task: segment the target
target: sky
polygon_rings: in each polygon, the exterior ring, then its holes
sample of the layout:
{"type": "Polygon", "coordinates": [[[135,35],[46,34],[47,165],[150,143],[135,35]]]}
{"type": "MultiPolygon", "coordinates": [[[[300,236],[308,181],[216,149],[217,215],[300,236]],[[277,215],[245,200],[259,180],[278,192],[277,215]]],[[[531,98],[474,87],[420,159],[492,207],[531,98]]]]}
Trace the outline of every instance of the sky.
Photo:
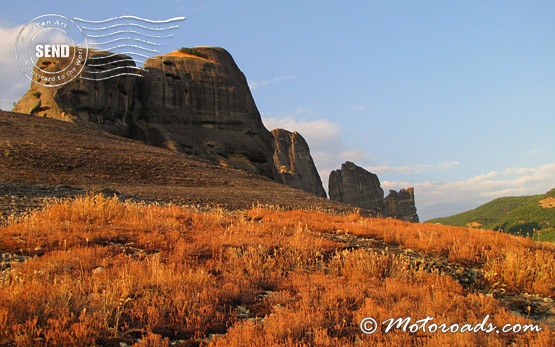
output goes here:
{"type": "Polygon", "coordinates": [[[130,15],[159,20],[180,16],[187,17],[161,52],[168,52],[181,47],[218,46],[228,50],[246,76],[264,123],[269,130],[279,127],[300,132],[307,140],[326,189],[330,172],[348,160],[378,175],[385,190],[415,187],[416,203],[421,220],[462,212],[501,196],[541,194],[555,187],[555,1],[527,1],[499,0],[343,1],[256,1],[234,0],[140,2],[99,0],[95,1],[19,1],[4,5],[0,18],[0,109],[10,110],[28,88],[30,83],[18,68],[14,56],[15,40],[23,25],[35,17],[45,14],[59,14],[67,17],[100,20],[122,15],[130,15]]]}

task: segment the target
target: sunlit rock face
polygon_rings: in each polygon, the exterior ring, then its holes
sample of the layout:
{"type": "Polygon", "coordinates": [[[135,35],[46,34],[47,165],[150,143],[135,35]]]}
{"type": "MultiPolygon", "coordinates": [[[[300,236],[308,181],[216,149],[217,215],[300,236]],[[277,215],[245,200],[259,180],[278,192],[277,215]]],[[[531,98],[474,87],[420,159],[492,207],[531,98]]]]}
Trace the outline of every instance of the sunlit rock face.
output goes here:
{"type": "Polygon", "coordinates": [[[304,138],[297,132],[292,132],[282,129],[273,129],[272,133],[274,140],[274,163],[278,171],[278,178],[283,183],[321,197],[326,197],[326,193],[322,185],[322,182],[311,155],[309,147],[304,138]]]}
{"type": "MultiPolygon", "coordinates": [[[[175,51],[169,54],[150,58],[145,62],[141,77],[127,75],[101,80],[100,75],[89,74],[99,70],[135,66],[129,57],[100,51],[91,51],[91,57],[106,56],[103,67],[90,66],[90,58],[80,77],[59,87],[48,87],[32,83],[31,88],[17,104],[14,111],[69,121],[89,122],[110,132],[144,141],[149,144],[187,153],[218,164],[234,167],[275,179],[277,174],[273,161],[273,137],[263,124],[244,75],[238,68],[230,54],[222,48],[200,47],[175,51]],[[84,74],[99,78],[90,80],[82,78],[84,74]]],[[[60,61],[42,58],[37,62],[37,66],[54,68],[60,61]]]]}

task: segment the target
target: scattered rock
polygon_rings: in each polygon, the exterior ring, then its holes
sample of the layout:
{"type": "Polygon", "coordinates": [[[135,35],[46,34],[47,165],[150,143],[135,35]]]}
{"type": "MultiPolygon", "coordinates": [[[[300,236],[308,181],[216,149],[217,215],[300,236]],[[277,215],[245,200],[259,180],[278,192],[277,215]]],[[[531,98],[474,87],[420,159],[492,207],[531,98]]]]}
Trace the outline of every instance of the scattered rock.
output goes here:
{"type": "Polygon", "coordinates": [[[278,178],[285,184],[305,191],[321,197],[326,197],[326,193],[322,185],[322,182],[310,153],[309,146],[303,137],[297,132],[292,132],[282,129],[274,129],[272,133],[274,140],[274,156],[273,154],[274,163],[278,171],[278,178]]]}
{"type": "Polygon", "coordinates": [[[100,275],[105,273],[105,269],[103,267],[99,266],[100,267],[97,267],[92,270],[92,274],[95,275],[100,275]]]}

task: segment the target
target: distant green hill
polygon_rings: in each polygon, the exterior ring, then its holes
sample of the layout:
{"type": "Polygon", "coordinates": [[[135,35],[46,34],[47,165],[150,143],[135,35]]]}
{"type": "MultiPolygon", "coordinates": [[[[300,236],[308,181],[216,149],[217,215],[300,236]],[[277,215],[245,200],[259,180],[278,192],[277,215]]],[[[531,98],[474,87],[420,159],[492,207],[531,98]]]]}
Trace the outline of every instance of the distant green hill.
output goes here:
{"type": "Polygon", "coordinates": [[[535,239],[555,242],[555,188],[545,194],[529,196],[511,197],[498,198],[492,201],[480,206],[475,209],[448,217],[438,218],[427,221],[429,223],[437,223],[456,226],[464,226],[495,230],[499,230],[510,233],[533,237],[535,239]]]}

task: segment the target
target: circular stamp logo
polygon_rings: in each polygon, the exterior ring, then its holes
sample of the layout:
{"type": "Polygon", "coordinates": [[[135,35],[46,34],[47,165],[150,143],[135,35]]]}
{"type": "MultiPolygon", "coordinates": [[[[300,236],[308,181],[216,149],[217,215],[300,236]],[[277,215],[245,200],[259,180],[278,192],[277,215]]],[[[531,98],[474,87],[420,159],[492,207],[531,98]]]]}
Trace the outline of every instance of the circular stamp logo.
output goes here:
{"type": "Polygon", "coordinates": [[[16,41],[15,52],[16,59],[21,70],[32,82],[49,87],[57,87],[69,82],[79,76],[85,65],[88,55],[88,49],[86,36],[78,25],[72,20],[64,16],[56,14],[45,14],[37,17],[28,22],[22,29],[16,41]]]}

